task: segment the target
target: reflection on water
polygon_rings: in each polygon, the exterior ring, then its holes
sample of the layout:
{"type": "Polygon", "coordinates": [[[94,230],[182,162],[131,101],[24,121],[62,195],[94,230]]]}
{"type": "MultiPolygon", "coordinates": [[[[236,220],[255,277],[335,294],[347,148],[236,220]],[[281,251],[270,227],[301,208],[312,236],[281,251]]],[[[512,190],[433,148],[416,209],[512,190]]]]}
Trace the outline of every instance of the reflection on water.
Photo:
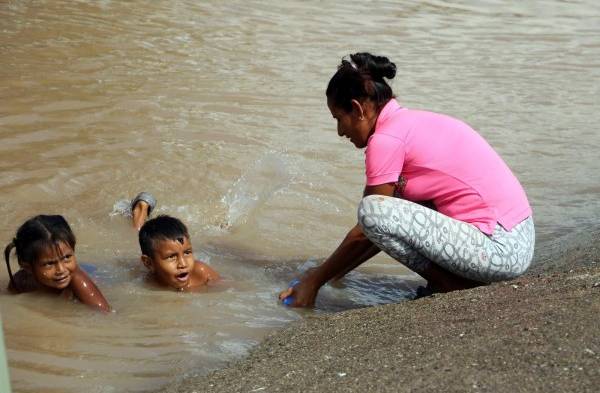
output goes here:
{"type": "MultiPolygon", "coordinates": [[[[361,49],[388,55],[400,68],[392,87],[404,105],[452,114],[472,124],[496,147],[523,183],[532,202],[540,240],[597,222],[600,138],[593,125],[598,123],[600,60],[598,2],[587,0],[572,2],[435,1],[381,2],[277,2],[157,1],[6,1],[0,6],[0,240],[7,242],[25,219],[39,213],[65,214],[78,237],[77,256],[97,267],[96,279],[116,311],[105,317],[80,306],[32,295],[0,296],[14,391],[87,391],[108,392],[153,390],[187,374],[203,373],[241,355],[268,332],[306,314],[278,306],[274,296],[296,273],[329,254],[353,223],[363,181],[363,154],[338,137],[324,101],[324,87],[342,55],[361,49]],[[188,224],[197,256],[211,264],[226,278],[220,286],[204,293],[180,294],[149,286],[139,259],[136,236],[123,217],[111,214],[115,201],[127,200],[143,189],[158,196],[157,213],[173,214],[188,224]]],[[[399,300],[411,295],[417,284],[407,271],[382,255],[345,279],[342,288],[323,288],[318,313],[399,300]]],[[[5,268],[0,268],[0,287],[7,287],[5,268]]]]}

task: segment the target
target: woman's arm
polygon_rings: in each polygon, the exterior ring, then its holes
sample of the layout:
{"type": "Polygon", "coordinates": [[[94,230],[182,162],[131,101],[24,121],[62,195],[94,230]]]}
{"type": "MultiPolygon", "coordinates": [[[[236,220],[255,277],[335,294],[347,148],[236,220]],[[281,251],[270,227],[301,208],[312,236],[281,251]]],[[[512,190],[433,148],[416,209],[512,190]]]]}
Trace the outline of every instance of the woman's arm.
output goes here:
{"type": "Polygon", "coordinates": [[[110,306],[104,296],[91,279],[83,270],[78,267],[74,272],[71,280],[70,287],[73,293],[73,295],[83,303],[89,306],[107,312],[111,310],[110,306]]]}
{"type": "Polygon", "coordinates": [[[349,232],[337,248],[332,254],[324,263],[308,272],[297,285],[286,290],[280,293],[279,298],[282,300],[289,296],[293,296],[294,300],[292,306],[297,307],[311,307],[314,303],[319,289],[332,278],[343,275],[365,261],[360,257],[369,255],[373,245],[364,235],[359,225],[355,225],[349,232]]]}
{"type": "Polygon", "coordinates": [[[347,264],[343,270],[335,275],[330,281],[340,280],[348,273],[353,270],[360,265],[376,255],[381,251],[376,245],[372,244],[370,248],[368,248],[359,258],[355,259],[353,264],[347,264]]]}
{"type": "MultiPolygon", "coordinates": [[[[341,243],[326,261],[316,268],[311,270],[302,278],[300,283],[280,293],[279,298],[284,299],[289,296],[294,296],[293,307],[308,307],[314,305],[317,294],[320,288],[326,283],[333,278],[339,278],[360,265],[378,253],[379,249],[363,234],[361,227],[357,224],[349,231],[341,243]]],[[[373,195],[381,195],[392,196],[394,191],[394,183],[375,186],[366,186],[364,192],[364,196],[373,195]]]]}

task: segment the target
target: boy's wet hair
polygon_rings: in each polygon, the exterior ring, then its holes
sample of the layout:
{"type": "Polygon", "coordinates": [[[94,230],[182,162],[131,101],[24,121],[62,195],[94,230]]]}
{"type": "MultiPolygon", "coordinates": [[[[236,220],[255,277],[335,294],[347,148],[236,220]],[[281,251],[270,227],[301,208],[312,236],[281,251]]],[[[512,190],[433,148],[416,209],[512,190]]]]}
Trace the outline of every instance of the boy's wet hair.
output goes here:
{"type": "Polygon", "coordinates": [[[18,228],[15,238],[6,246],[4,253],[10,280],[12,287],[18,290],[12,274],[9,260],[11,251],[13,247],[16,249],[18,263],[22,267],[26,264],[32,264],[36,262],[42,252],[50,247],[59,252],[59,244],[62,242],[68,244],[74,251],[76,242],[75,236],[67,222],[61,215],[39,215],[29,219],[18,228]]]}
{"type": "Polygon", "coordinates": [[[142,227],[139,232],[139,242],[142,254],[152,258],[154,255],[156,241],[165,240],[175,240],[183,243],[184,239],[190,237],[186,226],[177,218],[166,215],[160,215],[147,221],[142,227]]]}

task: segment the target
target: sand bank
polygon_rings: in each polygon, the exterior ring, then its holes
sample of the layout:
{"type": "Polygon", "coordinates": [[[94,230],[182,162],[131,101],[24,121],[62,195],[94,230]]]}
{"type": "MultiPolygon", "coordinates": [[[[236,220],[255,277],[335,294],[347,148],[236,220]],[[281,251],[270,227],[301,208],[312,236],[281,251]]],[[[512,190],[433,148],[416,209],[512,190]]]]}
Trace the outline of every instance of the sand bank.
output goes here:
{"type": "Polygon", "coordinates": [[[597,392],[600,382],[600,231],[587,231],[568,235],[550,243],[538,245],[534,265],[525,276],[512,281],[395,304],[309,317],[269,336],[246,357],[232,362],[226,367],[201,377],[186,379],[166,390],[172,392],[372,392],[419,392],[597,392]]]}

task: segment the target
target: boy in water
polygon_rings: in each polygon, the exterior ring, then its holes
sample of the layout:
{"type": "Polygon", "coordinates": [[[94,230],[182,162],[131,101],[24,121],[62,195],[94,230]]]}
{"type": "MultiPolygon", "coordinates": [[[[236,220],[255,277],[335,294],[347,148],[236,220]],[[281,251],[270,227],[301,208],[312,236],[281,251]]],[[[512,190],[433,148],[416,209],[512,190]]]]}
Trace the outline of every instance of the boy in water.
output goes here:
{"type": "Polygon", "coordinates": [[[147,192],[141,192],[129,203],[127,209],[121,212],[130,217],[132,226],[138,231],[139,242],[142,254],[141,259],[159,285],[170,287],[181,291],[190,290],[209,284],[219,279],[219,274],[208,265],[194,258],[190,237],[187,228],[179,219],[166,215],[162,215],[146,221],[156,206],[157,202],[153,195],[147,192]]]}
{"type": "MultiPolygon", "coordinates": [[[[219,274],[208,265],[194,258],[190,237],[186,227],[179,219],[165,215],[161,215],[145,222],[139,231],[139,242],[142,254],[141,261],[149,270],[159,284],[182,291],[191,290],[211,283],[219,279],[219,274]]],[[[139,222],[134,208],[133,215],[133,220],[139,222]]],[[[143,204],[139,202],[136,207],[143,204]]],[[[145,212],[146,217],[150,212],[145,212]]]]}

